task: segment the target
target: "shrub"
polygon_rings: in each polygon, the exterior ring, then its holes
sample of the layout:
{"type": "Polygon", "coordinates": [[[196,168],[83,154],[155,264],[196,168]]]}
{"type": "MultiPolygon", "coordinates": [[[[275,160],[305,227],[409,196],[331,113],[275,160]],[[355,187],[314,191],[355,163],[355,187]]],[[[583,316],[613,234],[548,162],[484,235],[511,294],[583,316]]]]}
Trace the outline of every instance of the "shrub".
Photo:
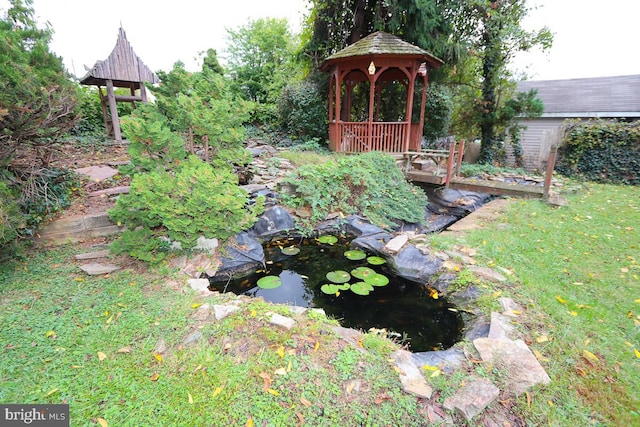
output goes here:
{"type": "Polygon", "coordinates": [[[315,83],[309,82],[302,82],[289,85],[282,92],[278,104],[278,114],[283,127],[287,129],[289,133],[301,139],[306,140],[318,139],[323,141],[327,141],[328,133],[327,119],[328,115],[326,99],[321,94],[321,92],[315,83]]]}
{"type": "Polygon", "coordinates": [[[22,223],[22,217],[19,211],[19,207],[14,195],[10,190],[9,186],[4,182],[0,181],[0,255],[8,251],[8,250],[18,236],[18,231],[22,223]]]}
{"type": "Polygon", "coordinates": [[[426,203],[426,196],[420,188],[408,183],[392,157],[379,151],[357,155],[341,157],[322,164],[303,165],[282,181],[295,186],[296,194],[292,196],[283,196],[283,202],[292,207],[309,207],[312,213],[308,221],[302,225],[307,228],[312,227],[314,222],[323,221],[330,212],[340,212],[344,214],[363,214],[373,223],[383,228],[389,229],[399,226],[398,221],[419,223],[423,220],[426,203]]]}
{"type": "Polygon", "coordinates": [[[559,150],[559,158],[556,170],[563,175],[574,176],[593,181],[605,183],[615,183],[640,185],[640,121],[629,123],[597,120],[593,121],[574,123],[569,125],[562,145],[559,150]]]}

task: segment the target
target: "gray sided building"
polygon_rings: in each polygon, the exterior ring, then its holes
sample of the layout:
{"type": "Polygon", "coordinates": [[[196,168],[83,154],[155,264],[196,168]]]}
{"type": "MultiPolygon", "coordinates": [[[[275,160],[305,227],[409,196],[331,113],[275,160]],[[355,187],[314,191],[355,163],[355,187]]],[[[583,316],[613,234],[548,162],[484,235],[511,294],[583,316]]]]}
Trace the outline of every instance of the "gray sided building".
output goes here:
{"type": "Polygon", "coordinates": [[[559,143],[563,133],[563,123],[568,119],[606,119],[627,121],[640,119],[640,75],[619,76],[555,80],[523,81],[518,83],[517,90],[525,92],[535,88],[538,92],[538,96],[544,103],[544,112],[540,118],[519,122],[527,128],[522,131],[521,140],[526,170],[536,171],[544,168],[551,145],[559,143]]]}

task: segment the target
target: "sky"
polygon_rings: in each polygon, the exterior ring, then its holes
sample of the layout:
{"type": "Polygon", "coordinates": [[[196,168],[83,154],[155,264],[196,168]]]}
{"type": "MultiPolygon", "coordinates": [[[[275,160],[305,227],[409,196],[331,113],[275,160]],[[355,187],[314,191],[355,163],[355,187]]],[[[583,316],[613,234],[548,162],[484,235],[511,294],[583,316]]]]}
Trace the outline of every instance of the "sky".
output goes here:
{"type": "MultiPolygon", "coordinates": [[[[176,61],[182,61],[188,70],[196,71],[200,68],[199,54],[214,47],[223,61],[227,42],[227,29],[236,30],[251,20],[268,17],[288,19],[291,30],[299,32],[304,15],[308,12],[308,0],[233,0],[223,2],[219,0],[182,0],[175,2],[160,2],[156,0],[109,0],[103,3],[92,0],[33,0],[33,6],[39,22],[49,21],[54,31],[51,49],[63,58],[67,69],[79,78],[98,60],[106,59],[115,45],[119,27],[123,27],[135,52],[152,71],[169,71],[176,61]]],[[[636,48],[640,11],[640,0],[529,0],[529,6],[538,6],[522,24],[526,29],[538,29],[547,25],[554,35],[553,48],[547,53],[535,52],[518,56],[512,68],[526,73],[529,79],[541,80],[640,74],[640,58],[636,48]]],[[[8,0],[0,0],[0,11],[6,11],[8,0]]]]}

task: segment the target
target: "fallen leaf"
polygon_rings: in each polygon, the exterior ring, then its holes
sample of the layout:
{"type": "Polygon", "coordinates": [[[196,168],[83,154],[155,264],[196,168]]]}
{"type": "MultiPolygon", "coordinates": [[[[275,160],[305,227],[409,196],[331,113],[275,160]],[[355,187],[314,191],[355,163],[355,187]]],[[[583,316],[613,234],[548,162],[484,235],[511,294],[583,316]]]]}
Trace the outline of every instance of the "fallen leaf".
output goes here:
{"type": "Polygon", "coordinates": [[[435,366],[428,365],[424,365],[421,367],[425,370],[432,371],[437,371],[439,368],[435,366]]]}
{"type": "Polygon", "coordinates": [[[555,297],[558,302],[562,304],[566,304],[568,302],[559,295],[555,295],[557,296],[555,297]]]}
{"type": "Polygon", "coordinates": [[[280,393],[278,391],[271,388],[267,388],[267,390],[266,391],[271,394],[275,396],[278,396],[280,393]]]}
{"type": "Polygon", "coordinates": [[[303,397],[300,397],[299,399],[302,404],[306,407],[308,407],[312,406],[312,403],[308,400],[303,397]]]}
{"type": "Polygon", "coordinates": [[[295,413],[299,420],[301,424],[304,424],[305,423],[305,419],[301,413],[297,412],[295,412],[295,413]]]}
{"type": "Polygon", "coordinates": [[[548,362],[550,359],[543,356],[537,349],[533,349],[533,352],[536,358],[541,362],[548,362]]]}
{"type": "Polygon", "coordinates": [[[213,397],[217,396],[219,394],[223,391],[223,387],[217,387],[212,394],[213,397]]]}
{"type": "Polygon", "coordinates": [[[115,352],[118,353],[130,353],[131,351],[130,347],[122,347],[115,352]]]}
{"type": "Polygon", "coordinates": [[[634,348],[634,352],[636,357],[639,358],[640,358],[640,352],[639,350],[634,348]]]}
{"type": "Polygon", "coordinates": [[[356,382],[354,381],[352,381],[347,384],[346,391],[347,394],[351,394],[351,393],[355,387],[356,386],[356,382]]]}
{"type": "Polygon", "coordinates": [[[536,342],[541,343],[549,341],[549,338],[545,335],[541,335],[537,337],[536,338],[536,342]]]}
{"type": "Polygon", "coordinates": [[[257,316],[257,312],[256,310],[252,310],[250,313],[251,318],[252,317],[256,317],[257,316]]]}
{"type": "Polygon", "coordinates": [[[598,362],[601,360],[595,354],[587,350],[583,350],[583,355],[585,358],[594,362],[598,362]]]}
{"type": "Polygon", "coordinates": [[[159,379],[159,375],[158,373],[154,373],[149,379],[152,381],[157,381],[159,379]]]}
{"type": "Polygon", "coordinates": [[[434,299],[438,299],[439,297],[438,293],[435,289],[431,288],[430,290],[429,288],[429,296],[434,299]]]}
{"type": "Polygon", "coordinates": [[[98,424],[102,427],[108,427],[108,423],[105,419],[101,418],[97,418],[97,420],[98,424]]]}
{"type": "Polygon", "coordinates": [[[158,362],[162,362],[163,360],[163,358],[161,354],[155,353],[154,352],[153,356],[158,362]]]}
{"type": "Polygon", "coordinates": [[[436,377],[440,375],[441,371],[439,369],[437,370],[432,372],[430,376],[430,378],[432,378],[436,377]]]}
{"type": "Polygon", "coordinates": [[[282,346],[280,346],[277,351],[277,354],[282,358],[284,358],[284,347],[282,346]]]}
{"type": "Polygon", "coordinates": [[[246,423],[245,426],[246,427],[253,427],[254,425],[253,419],[251,418],[249,418],[246,423]]]}
{"type": "Polygon", "coordinates": [[[527,401],[527,407],[530,407],[531,405],[531,396],[529,392],[525,391],[525,393],[527,401]]]}
{"type": "Polygon", "coordinates": [[[274,374],[283,376],[287,374],[287,370],[284,368],[279,368],[274,371],[274,374]]]}
{"type": "Polygon", "coordinates": [[[97,353],[99,361],[102,361],[106,359],[107,358],[106,354],[102,352],[99,352],[97,353]]]}
{"type": "Polygon", "coordinates": [[[264,384],[263,388],[265,391],[270,387],[271,381],[271,377],[268,373],[264,372],[263,372],[259,374],[259,378],[260,377],[264,380],[264,384]]]}
{"type": "Polygon", "coordinates": [[[289,372],[291,372],[292,368],[292,361],[290,360],[287,366],[287,367],[286,371],[289,372]]]}
{"type": "Polygon", "coordinates": [[[317,351],[320,345],[320,344],[317,340],[314,347],[314,351],[317,351]]]}
{"type": "Polygon", "coordinates": [[[188,395],[188,401],[191,405],[192,404],[194,403],[192,395],[189,392],[188,395]]]}
{"type": "Polygon", "coordinates": [[[58,389],[60,388],[55,388],[51,390],[45,395],[46,397],[50,396],[60,390],[58,389]]]}
{"type": "Polygon", "coordinates": [[[191,305],[192,310],[193,309],[196,309],[202,305],[202,303],[195,303],[191,305]]]}
{"type": "Polygon", "coordinates": [[[576,316],[579,314],[575,311],[568,311],[568,315],[569,314],[575,317],[576,316]]]}
{"type": "Polygon", "coordinates": [[[45,337],[48,338],[57,338],[56,332],[52,330],[45,332],[45,337]]]}

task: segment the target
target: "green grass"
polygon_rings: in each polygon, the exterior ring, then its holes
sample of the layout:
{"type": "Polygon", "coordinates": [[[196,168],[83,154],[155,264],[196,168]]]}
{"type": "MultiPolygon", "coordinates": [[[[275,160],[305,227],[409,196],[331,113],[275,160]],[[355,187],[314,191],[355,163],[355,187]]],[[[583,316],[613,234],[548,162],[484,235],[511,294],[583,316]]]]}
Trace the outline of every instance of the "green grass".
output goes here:
{"type": "MultiPolygon", "coordinates": [[[[106,277],[87,277],[72,264],[73,247],[41,251],[19,264],[6,264],[0,267],[1,324],[0,337],[0,403],[69,403],[72,426],[95,426],[100,418],[114,426],[289,426],[300,424],[319,426],[350,425],[418,425],[421,418],[419,401],[401,391],[398,375],[388,363],[389,352],[397,347],[388,342],[383,346],[376,337],[367,338],[365,344],[357,348],[338,338],[331,328],[336,323],[312,312],[299,317],[297,326],[287,332],[268,324],[269,312],[289,313],[286,308],[267,304],[259,300],[245,301],[237,313],[221,321],[196,322],[191,316],[196,305],[205,302],[170,275],[162,278],[152,274],[138,275],[124,270],[106,277]],[[192,347],[182,345],[185,336],[197,328],[204,337],[192,347]],[[166,340],[168,351],[160,357],[153,355],[159,339],[166,340]]],[[[212,305],[230,299],[230,294],[207,298],[212,305]]]]}
{"type": "MultiPolygon", "coordinates": [[[[640,425],[640,357],[640,345],[640,187],[585,184],[578,193],[568,196],[569,206],[556,208],[537,200],[513,201],[504,217],[482,229],[466,235],[464,243],[479,249],[477,258],[487,265],[513,269],[515,276],[510,285],[499,285],[501,296],[511,296],[525,307],[521,331],[531,348],[547,359],[543,364],[552,380],[552,384],[536,389],[516,402],[516,407],[532,425],[575,426],[592,425],[640,425]]],[[[445,245],[452,243],[443,237],[438,244],[445,245]]]]}

